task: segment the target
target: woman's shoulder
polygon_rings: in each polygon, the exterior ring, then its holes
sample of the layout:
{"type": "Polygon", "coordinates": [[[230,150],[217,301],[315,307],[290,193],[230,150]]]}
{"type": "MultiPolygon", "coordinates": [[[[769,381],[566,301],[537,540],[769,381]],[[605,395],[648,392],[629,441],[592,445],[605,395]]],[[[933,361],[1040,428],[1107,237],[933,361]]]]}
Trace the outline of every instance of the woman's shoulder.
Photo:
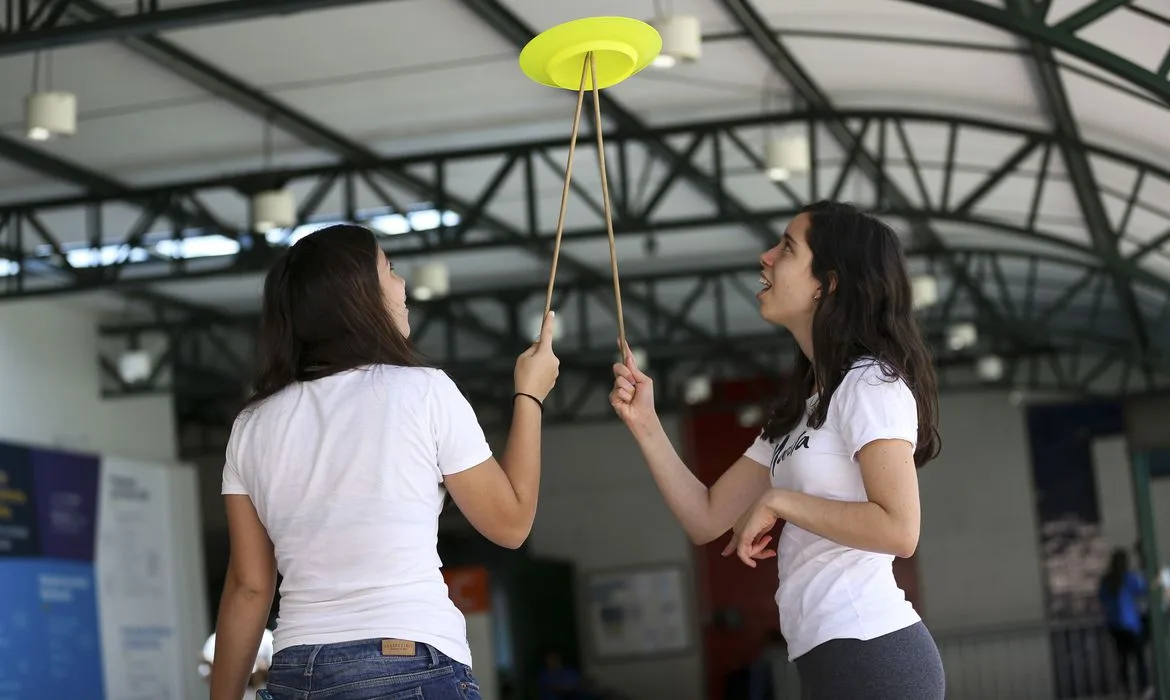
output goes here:
{"type": "Polygon", "coordinates": [[[372,365],[371,370],[388,379],[399,381],[415,381],[425,383],[429,383],[445,377],[446,373],[439,369],[428,366],[408,366],[385,364],[372,365]]]}
{"type": "Polygon", "coordinates": [[[876,401],[881,404],[901,405],[905,403],[915,404],[915,399],[909,384],[892,364],[874,357],[866,356],[854,360],[843,376],[833,398],[841,397],[845,401],[850,403],[861,402],[867,403],[876,401]]]}
{"type": "Polygon", "coordinates": [[[441,401],[449,398],[456,394],[462,397],[462,392],[453,378],[444,370],[440,368],[427,366],[418,366],[378,365],[373,368],[382,382],[395,384],[401,387],[406,386],[418,389],[425,396],[436,398],[441,401]]]}
{"type": "Polygon", "coordinates": [[[872,356],[864,356],[854,360],[846,371],[842,379],[841,386],[847,385],[860,387],[869,386],[878,387],[891,384],[907,386],[900,373],[892,364],[872,356]]]}

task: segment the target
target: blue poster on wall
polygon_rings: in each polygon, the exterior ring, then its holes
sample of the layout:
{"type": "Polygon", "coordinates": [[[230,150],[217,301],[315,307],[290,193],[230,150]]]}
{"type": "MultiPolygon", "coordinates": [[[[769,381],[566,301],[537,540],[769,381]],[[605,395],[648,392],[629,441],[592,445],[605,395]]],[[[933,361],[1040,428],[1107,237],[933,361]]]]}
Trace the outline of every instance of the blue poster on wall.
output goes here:
{"type": "Polygon", "coordinates": [[[40,553],[36,529],[36,519],[34,511],[33,482],[28,449],[0,444],[0,557],[37,557],[40,553]]]}
{"type": "Polygon", "coordinates": [[[23,700],[37,698],[100,699],[104,698],[99,619],[94,560],[99,472],[98,458],[0,445],[0,659],[0,700],[23,700]]]}

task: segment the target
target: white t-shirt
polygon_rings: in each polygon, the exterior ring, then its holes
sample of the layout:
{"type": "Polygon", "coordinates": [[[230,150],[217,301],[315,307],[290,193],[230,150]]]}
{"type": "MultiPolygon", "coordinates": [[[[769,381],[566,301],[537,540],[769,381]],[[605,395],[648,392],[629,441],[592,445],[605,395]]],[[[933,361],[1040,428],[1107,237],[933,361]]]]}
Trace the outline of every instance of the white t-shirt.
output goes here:
{"type": "MultiPolygon", "coordinates": [[[[912,625],[921,620],[896,583],[892,571],[893,556],[849,548],[785,522],[778,544],[779,585],[776,595],[782,633],[788,643],[789,659],[797,658],[823,642],[834,639],[871,639],[912,625]]],[[[904,381],[887,379],[874,360],[861,360],[848,371],[832,397],[823,426],[817,430],[807,427],[807,418],[817,398],[810,397],[805,415],[792,432],[774,444],[760,436],[745,454],[770,470],[772,486],[829,499],[859,502],[868,500],[856,453],[870,441],[894,437],[916,444],[918,423],[915,399],[904,381]]]]}
{"type": "Polygon", "coordinates": [[[228,446],[221,492],[249,495],[274,545],[279,570],[283,576],[279,615],[274,635],[273,653],[295,645],[332,643],[372,638],[399,638],[429,644],[461,663],[472,665],[464,618],[451,600],[441,573],[437,545],[438,519],[446,496],[442,478],[484,462],[492,453],[471,406],[446,374],[438,370],[378,365],[290,386],[237,417],[228,446]]]}

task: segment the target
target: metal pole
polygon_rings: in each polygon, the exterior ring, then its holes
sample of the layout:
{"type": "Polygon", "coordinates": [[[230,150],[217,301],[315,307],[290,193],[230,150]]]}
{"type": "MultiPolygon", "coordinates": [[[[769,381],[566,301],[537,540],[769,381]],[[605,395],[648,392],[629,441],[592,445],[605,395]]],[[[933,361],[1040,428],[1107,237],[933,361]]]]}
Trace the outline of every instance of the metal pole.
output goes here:
{"type": "Polygon", "coordinates": [[[1168,657],[1167,632],[1162,590],[1159,585],[1158,552],[1150,490],[1150,453],[1144,450],[1137,450],[1131,456],[1131,467],[1135,505],[1144,562],[1144,573],[1149,584],[1150,596],[1149,614],[1152,646],[1152,684],[1157,690],[1157,697],[1163,700],[1170,699],[1170,657],[1168,657]]]}

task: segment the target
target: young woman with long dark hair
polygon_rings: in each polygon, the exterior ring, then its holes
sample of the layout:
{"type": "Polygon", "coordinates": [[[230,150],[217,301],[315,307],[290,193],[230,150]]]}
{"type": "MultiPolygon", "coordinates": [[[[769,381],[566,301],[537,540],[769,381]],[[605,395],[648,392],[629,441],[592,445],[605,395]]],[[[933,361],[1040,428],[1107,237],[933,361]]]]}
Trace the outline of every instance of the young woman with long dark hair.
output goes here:
{"type": "Polygon", "coordinates": [[[652,381],[629,359],[616,365],[611,405],[633,434],[666,501],[695,544],[705,544],[733,530],[725,555],[736,553],[748,566],[777,553],[768,547],[777,521],[785,522],[778,541],[779,584],[776,596],[781,628],[800,675],[803,697],[815,700],[932,700],[944,698],[945,678],[936,643],[893,578],[892,559],[912,556],[919,538],[920,510],[916,470],[938,455],[936,378],[912,308],[911,285],[900,241],[891,227],[845,203],[819,202],[805,207],[790,223],[777,245],[760,256],[762,289],[758,295],[761,317],[790,331],[799,348],[785,394],[759,436],[709,490],[681,461],[656,416],[652,381]]]}
{"type": "Polygon", "coordinates": [[[280,256],[265,281],[254,392],[232,428],[222,479],[232,551],[219,611],[211,685],[211,700],[238,700],[243,696],[274,596],[278,571],[282,575],[280,608],[264,696],[277,700],[325,697],[336,700],[416,696],[446,700],[478,700],[464,619],[450,599],[436,549],[438,520],[446,492],[478,531],[500,546],[518,548],[528,536],[535,514],[540,476],[542,402],[555,384],[560,364],[553,352],[551,313],[539,340],[516,361],[514,414],[506,448],[497,463],[471,406],[444,372],[423,366],[410,347],[405,283],[384,255],[373,233],[359,226],[335,225],[309,234],[280,256]]]}

